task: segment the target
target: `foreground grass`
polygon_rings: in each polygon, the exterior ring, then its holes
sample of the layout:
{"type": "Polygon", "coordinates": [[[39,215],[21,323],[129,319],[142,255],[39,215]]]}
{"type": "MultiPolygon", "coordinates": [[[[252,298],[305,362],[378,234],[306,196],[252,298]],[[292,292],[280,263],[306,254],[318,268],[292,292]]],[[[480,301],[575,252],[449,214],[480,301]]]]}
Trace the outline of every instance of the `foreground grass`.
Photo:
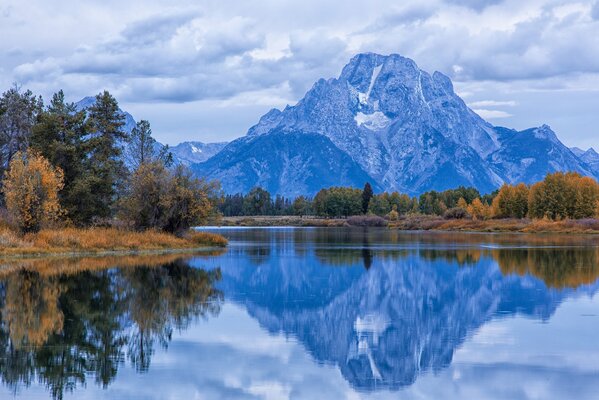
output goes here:
{"type": "Polygon", "coordinates": [[[96,228],[82,229],[74,228],[52,229],[43,230],[39,232],[20,235],[8,228],[0,228],[0,256],[16,256],[71,253],[137,252],[142,251],[184,249],[190,249],[206,247],[223,247],[227,245],[227,240],[219,235],[202,232],[190,232],[180,237],[163,232],[153,231],[136,232],[111,228],[96,228]]]}

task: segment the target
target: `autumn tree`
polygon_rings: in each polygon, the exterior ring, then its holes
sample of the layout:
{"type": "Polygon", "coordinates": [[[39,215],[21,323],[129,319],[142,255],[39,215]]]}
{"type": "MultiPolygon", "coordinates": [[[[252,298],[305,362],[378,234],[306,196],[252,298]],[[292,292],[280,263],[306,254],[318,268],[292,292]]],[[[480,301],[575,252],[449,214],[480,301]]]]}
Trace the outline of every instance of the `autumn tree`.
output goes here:
{"type": "Polygon", "coordinates": [[[541,218],[545,217],[556,220],[567,218],[589,218],[595,215],[595,205],[599,198],[599,188],[598,184],[594,179],[587,177],[583,177],[577,173],[565,173],[557,172],[552,174],[548,174],[543,181],[534,184],[531,188],[529,199],[529,205],[531,217],[536,218],[541,218]]]}
{"type": "Polygon", "coordinates": [[[62,214],[58,193],[63,187],[63,173],[61,169],[53,167],[44,157],[32,150],[28,150],[24,152],[17,152],[9,164],[9,169],[5,175],[2,188],[5,198],[7,210],[10,217],[23,232],[34,232],[51,223],[57,221],[62,214]]]}
{"type": "Polygon", "coordinates": [[[483,203],[479,198],[475,198],[472,202],[467,208],[468,213],[475,219],[478,220],[486,219],[490,218],[491,214],[491,209],[488,205],[483,203]]]}
{"type": "Polygon", "coordinates": [[[501,187],[498,193],[493,200],[492,209],[493,216],[497,218],[525,218],[528,213],[528,204],[529,188],[525,184],[521,183],[516,186],[505,184],[501,187]]]}
{"type": "Polygon", "coordinates": [[[135,171],[130,180],[130,185],[126,195],[121,201],[122,218],[132,223],[133,227],[140,230],[154,228],[173,233],[180,233],[195,225],[199,225],[214,212],[214,206],[218,190],[215,184],[193,177],[187,169],[181,166],[170,172],[161,162],[156,161],[151,163],[143,164],[135,171]]]}

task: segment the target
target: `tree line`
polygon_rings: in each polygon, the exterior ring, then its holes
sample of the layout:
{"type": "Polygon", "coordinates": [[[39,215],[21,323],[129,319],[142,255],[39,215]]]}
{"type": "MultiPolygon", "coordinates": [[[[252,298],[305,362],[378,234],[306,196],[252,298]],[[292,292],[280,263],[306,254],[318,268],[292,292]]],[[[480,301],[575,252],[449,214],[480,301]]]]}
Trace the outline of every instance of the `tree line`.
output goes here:
{"type": "Polygon", "coordinates": [[[367,182],[363,189],[348,187],[333,187],[320,190],[314,197],[299,196],[292,200],[277,195],[274,201],[271,194],[263,188],[253,188],[247,195],[239,194],[226,196],[219,206],[219,210],[226,216],[255,215],[289,215],[337,218],[361,215],[377,215],[393,221],[405,215],[433,215],[456,219],[467,218],[477,219],[522,218],[558,220],[567,219],[599,218],[599,184],[595,179],[571,172],[558,172],[545,175],[544,180],[531,185],[521,183],[513,185],[505,184],[494,192],[482,195],[476,188],[462,186],[444,191],[428,191],[415,198],[398,192],[373,193],[371,185],[367,182]]]}
{"type": "Polygon", "coordinates": [[[90,108],[80,110],[72,103],[66,102],[64,93],[60,91],[53,95],[49,105],[44,105],[42,98],[15,86],[0,96],[0,180],[2,184],[0,200],[6,220],[24,232],[35,232],[45,227],[63,224],[78,226],[107,225],[120,221],[136,229],[154,228],[177,233],[199,223],[213,212],[219,194],[217,185],[194,177],[189,170],[179,165],[173,165],[173,158],[167,147],[158,145],[152,134],[150,123],[144,120],[138,122],[129,134],[125,129],[125,115],[120,111],[117,100],[107,91],[98,94],[90,108]]]}

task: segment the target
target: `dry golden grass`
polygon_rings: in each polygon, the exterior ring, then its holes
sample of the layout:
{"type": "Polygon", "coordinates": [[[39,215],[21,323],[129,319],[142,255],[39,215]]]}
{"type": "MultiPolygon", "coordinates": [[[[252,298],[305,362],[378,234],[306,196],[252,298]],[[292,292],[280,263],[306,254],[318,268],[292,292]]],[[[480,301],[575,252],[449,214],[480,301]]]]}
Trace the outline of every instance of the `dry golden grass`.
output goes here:
{"type": "Polygon", "coordinates": [[[228,243],[227,239],[220,235],[206,232],[198,232],[197,231],[188,233],[185,237],[186,240],[199,245],[207,245],[217,247],[226,247],[228,243]]]}
{"type": "Polygon", "coordinates": [[[0,228],[0,255],[8,256],[57,253],[96,253],[178,249],[189,249],[201,247],[224,247],[228,243],[224,237],[212,234],[200,234],[192,233],[187,236],[181,237],[157,231],[151,231],[137,232],[112,228],[98,228],[80,229],[74,228],[52,229],[43,230],[37,233],[31,233],[21,236],[6,228],[0,228]]]}

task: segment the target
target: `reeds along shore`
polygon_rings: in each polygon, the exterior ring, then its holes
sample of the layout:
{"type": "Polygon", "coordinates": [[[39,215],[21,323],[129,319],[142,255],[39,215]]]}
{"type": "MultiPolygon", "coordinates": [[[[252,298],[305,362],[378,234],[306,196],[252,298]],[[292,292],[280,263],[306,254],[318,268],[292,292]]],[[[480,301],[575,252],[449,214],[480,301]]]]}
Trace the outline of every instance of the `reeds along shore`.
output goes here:
{"type": "Polygon", "coordinates": [[[25,255],[61,253],[90,253],[180,249],[190,249],[208,247],[223,247],[227,246],[227,240],[222,236],[215,234],[191,231],[179,236],[153,230],[139,232],[113,228],[95,228],[81,229],[75,228],[47,229],[34,233],[20,234],[7,227],[1,227],[0,232],[0,256],[25,255]]]}

